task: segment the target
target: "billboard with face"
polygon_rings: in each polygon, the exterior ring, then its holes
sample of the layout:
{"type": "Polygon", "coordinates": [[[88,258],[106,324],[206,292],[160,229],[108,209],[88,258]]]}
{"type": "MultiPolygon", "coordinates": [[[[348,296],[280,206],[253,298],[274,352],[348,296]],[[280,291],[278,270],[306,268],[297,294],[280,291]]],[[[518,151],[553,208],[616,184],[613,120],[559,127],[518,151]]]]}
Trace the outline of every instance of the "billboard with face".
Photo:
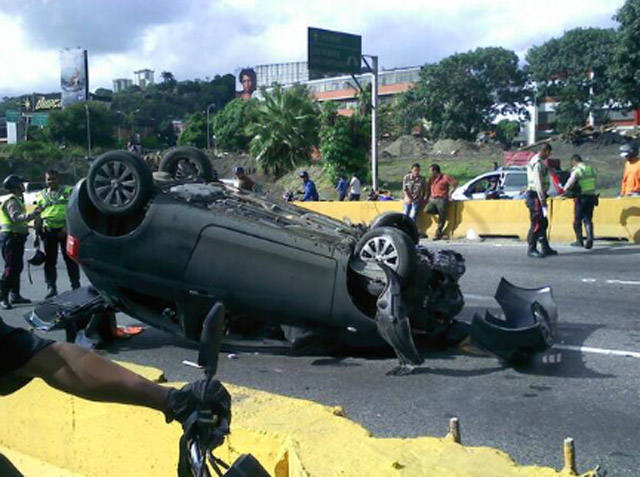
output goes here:
{"type": "Polygon", "coordinates": [[[238,75],[238,80],[241,85],[242,89],[236,92],[236,98],[249,99],[253,96],[252,95],[257,88],[257,80],[256,73],[253,68],[243,68],[238,75]]]}
{"type": "Polygon", "coordinates": [[[61,90],[62,108],[66,107],[79,101],[86,101],[88,98],[88,70],[87,51],[79,48],[74,49],[66,49],[61,51],[61,90]]]}

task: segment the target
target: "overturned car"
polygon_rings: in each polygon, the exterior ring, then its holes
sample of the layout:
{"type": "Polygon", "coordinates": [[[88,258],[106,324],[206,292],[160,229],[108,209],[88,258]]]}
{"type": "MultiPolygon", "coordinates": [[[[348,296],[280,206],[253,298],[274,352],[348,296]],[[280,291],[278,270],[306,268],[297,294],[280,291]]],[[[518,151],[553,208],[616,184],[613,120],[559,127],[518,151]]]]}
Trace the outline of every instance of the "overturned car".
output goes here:
{"type": "MultiPolygon", "coordinates": [[[[334,342],[356,347],[391,344],[400,361],[399,372],[407,372],[423,361],[413,338],[444,339],[464,302],[457,282],[465,271],[464,258],[454,251],[430,251],[418,245],[418,233],[413,222],[401,214],[387,212],[368,225],[352,225],[311,212],[287,202],[275,202],[212,180],[211,164],[203,152],[193,148],[178,148],[163,159],[164,181],[155,180],[149,167],[138,157],[122,150],[105,153],[92,164],[88,177],[77,184],[68,207],[68,254],[78,262],[95,288],[110,306],[163,330],[197,340],[206,314],[216,302],[224,303],[229,323],[260,322],[280,327],[293,348],[311,334],[330,336],[334,342]]],[[[547,320],[544,330],[553,329],[554,311],[534,314],[527,303],[523,312],[534,320],[547,320]]],[[[483,330],[485,335],[493,320],[483,330]]]]}

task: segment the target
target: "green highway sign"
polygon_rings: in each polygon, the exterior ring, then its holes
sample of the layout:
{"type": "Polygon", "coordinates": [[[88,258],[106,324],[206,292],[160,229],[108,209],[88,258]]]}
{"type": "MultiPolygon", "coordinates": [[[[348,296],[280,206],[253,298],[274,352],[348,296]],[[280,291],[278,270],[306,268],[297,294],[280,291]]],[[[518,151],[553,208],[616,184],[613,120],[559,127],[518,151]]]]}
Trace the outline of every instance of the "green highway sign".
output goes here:
{"type": "Polygon", "coordinates": [[[21,111],[17,110],[6,110],[6,111],[5,115],[7,122],[20,122],[22,119],[22,115],[21,111]]]}
{"type": "Polygon", "coordinates": [[[34,126],[47,126],[48,124],[48,114],[46,113],[34,113],[31,117],[31,125],[34,126]]]}
{"type": "Polygon", "coordinates": [[[309,27],[308,30],[308,69],[317,71],[355,74],[360,73],[361,67],[361,57],[362,53],[361,42],[361,36],[339,32],[309,27]]]}

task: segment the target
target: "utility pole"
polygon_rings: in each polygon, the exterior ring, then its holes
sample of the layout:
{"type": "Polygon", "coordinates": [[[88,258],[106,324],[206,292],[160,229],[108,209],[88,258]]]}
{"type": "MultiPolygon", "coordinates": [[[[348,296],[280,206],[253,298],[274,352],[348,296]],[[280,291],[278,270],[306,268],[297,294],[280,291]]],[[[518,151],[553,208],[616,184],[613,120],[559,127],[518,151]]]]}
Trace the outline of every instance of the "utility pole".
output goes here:
{"type": "Polygon", "coordinates": [[[216,106],[216,103],[212,103],[207,106],[206,115],[206,124],[207,132],[206,130],[207,138],[207,149],[209,150],[211,147],[211,140],[210,119],[210,112],[211,108],[216,106]]]}
{"type": "Polygon", "coordinates": [[[88,105],[85,102],[84,106],[86,114],[87,139],[88,158],[91,158],[91,142],[90,121],[90,114],[88,105]]]}
{"type": "Polygon", "coordinates": [[[362,55],[362,57],[369,70],[372,75],[371,92],[371,164],[372,186],[372,190],[375,191],[378,189],[378,103],[378,56],[368,55],[362,55]],[[367,57],[371,59],[371,65],[367,61],[367,57]]]}

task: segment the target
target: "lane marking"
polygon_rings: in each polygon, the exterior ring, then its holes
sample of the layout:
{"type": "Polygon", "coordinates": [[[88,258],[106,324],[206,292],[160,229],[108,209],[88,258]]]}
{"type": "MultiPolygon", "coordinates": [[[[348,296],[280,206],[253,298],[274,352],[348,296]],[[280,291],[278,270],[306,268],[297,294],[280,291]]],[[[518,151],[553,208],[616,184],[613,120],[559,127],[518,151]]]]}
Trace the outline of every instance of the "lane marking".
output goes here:
{"type": "Polygon", "coordinates": [[[610,280],[606,280],[606,283],[610,284],[614,284],[633,285],[640,285],[640,281],[621,280],[617,280],[614,279],[610,280]]]}
{"type": "Polygon", "coordinates": [[[563,345],[558,344],[553,346],[553,348],[557,349],[573,351],[577,351],[585,353],[603,354],[604,355],[640,358],[640,352],[606,349],[583,346],[563,345]]]}
{"type": "Polygon", "coordinates": [[[471,294],[464,294],[464,298],[467,299],[481,301],[494,301],[494,297],[490,296],[479,295],[471,294]]]}
{"type": "Polygon", "coordinates": [[[595,278],[583,278],[581,281],[584,283],[593,283],[597,282],[597,279],[595,278]]]}

